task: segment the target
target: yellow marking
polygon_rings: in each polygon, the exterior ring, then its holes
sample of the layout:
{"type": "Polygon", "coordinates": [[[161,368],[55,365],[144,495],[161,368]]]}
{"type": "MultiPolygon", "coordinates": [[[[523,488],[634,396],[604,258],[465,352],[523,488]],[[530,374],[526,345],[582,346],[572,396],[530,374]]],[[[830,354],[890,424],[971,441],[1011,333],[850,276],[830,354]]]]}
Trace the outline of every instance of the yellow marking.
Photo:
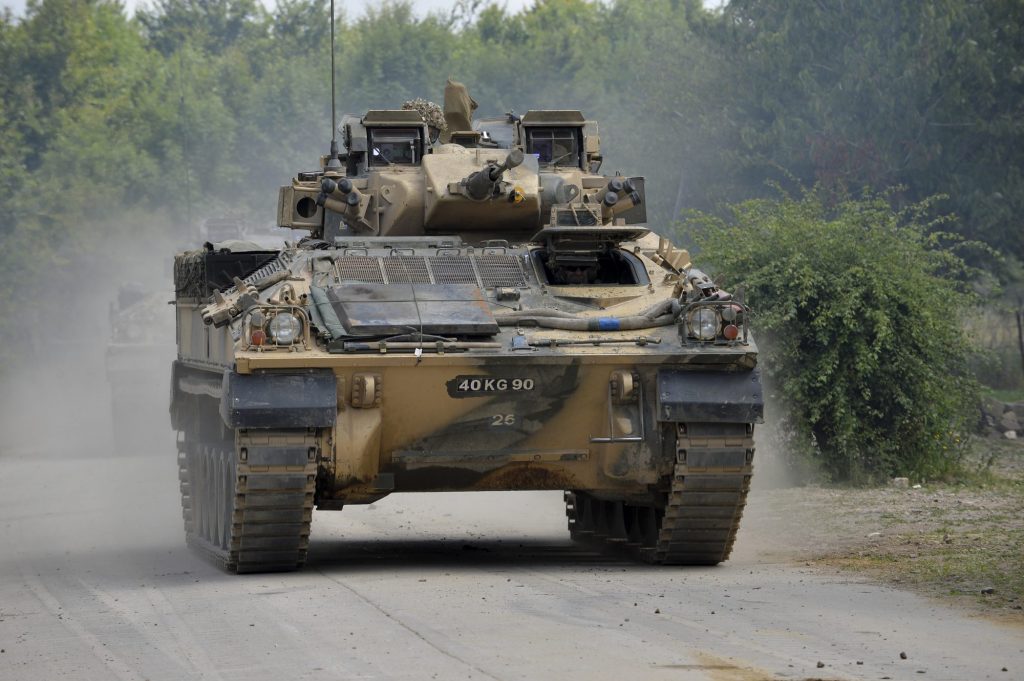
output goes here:
{"type": "Polygon", "coordinates": [[[708,671],[709,679],[713,681],[777,681],[781,678],[770,672],[751,666],[740,666],[736,663],[699,650],[694,655],[701,665],[703,669],[708,671]]]}

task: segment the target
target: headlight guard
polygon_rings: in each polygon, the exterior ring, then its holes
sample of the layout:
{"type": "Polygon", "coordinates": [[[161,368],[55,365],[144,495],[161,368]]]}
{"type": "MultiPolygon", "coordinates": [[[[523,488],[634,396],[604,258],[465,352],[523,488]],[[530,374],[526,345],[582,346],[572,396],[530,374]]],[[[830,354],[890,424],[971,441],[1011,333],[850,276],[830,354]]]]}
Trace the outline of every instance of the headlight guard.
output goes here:
{"type": "Polygon", "coordinates": [[[294,306],[270,306],[262,305],[250,310],[246,320],[246,331],[245,336],[249,349],[267,350],[277,348],[298,350],[302,344],[309,348],[309,338],[310,328],[308,316],[302,308],[294,306]]]}
{"type": "Polygon", "coordinates": [[[736,300],[700,300],[684,305],[680,326],[680,333],[684,341],[689,343],[746,344],[748,331],[746,322],[750,311],[748,306],[736,300]]]}

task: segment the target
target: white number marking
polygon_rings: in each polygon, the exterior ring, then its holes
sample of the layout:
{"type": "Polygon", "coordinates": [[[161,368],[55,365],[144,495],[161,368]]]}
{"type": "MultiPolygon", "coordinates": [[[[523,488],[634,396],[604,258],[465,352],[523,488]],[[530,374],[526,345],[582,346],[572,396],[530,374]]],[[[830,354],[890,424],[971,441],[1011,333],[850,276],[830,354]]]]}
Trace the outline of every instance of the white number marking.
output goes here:
{"type": "Polygon", "coordinates": [[[535,383],[534,379],[528,378],[516,378],[512,379],[500,378],[465,378],[458,383],[457,390],[460,392],[481,392],[532,391],[535,387],[535,383]]]}

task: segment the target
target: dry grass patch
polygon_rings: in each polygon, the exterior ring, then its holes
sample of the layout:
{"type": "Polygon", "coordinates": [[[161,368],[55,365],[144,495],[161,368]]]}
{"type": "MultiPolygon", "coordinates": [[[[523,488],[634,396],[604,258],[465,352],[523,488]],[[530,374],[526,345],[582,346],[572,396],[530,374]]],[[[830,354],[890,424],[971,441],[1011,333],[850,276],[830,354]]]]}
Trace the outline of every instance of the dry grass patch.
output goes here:
{"type": "Polygon", "coordinates": [[[760,557],[800,560],[867,574],[933,596],[952,598],[991,615],[1000,615],[1024,622],[1024,445],[1018,442],[980,440],[975,443],[972,460],[958,480],[924,484],[917,488],[869,488],[800,487],[758,492],[744,523],[751,531],[760,557]]]}

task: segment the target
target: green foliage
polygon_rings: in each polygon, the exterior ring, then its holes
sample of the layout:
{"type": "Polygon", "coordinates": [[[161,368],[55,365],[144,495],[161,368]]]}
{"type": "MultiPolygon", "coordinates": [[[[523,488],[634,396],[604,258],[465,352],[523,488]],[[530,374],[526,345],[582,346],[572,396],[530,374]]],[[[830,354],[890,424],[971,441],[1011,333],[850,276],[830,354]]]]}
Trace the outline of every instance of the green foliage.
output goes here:
{"type": "Polygon", "coordinates": [[[172,55],[185,44],[199,45],[205,53],[218,54],[239,42],[257,35],[261,32],[260,18],[261,6],[256,0],[156,0],[152,7],[140,9],[137,18],[145,30],[151,45],[165,55],[172,55]]]}
{"type": "MultiPolygon", "coordinates": [[[[767,194],[766,180],[793,186],[819,185],[837,197],[849,188],[906,187],[895,199],[905,207],[937,193],[947,194],[960,221],[952,227],[1019,260],[1024,258],[1019,218],[1024,209],[1024,4],[1016,0],[839,3],[733,0],[721,11],[708,11],[700,0],[540,0],[513,14],[491,0],[457,0],[449,11],[418,17],[407,1],[387,0],[358,18],[338,14],[336,47],[339,112],[359,112],[419,96],[439,101],[446,77],[466,82],[485,116],[535,108],[578,108],[599,121],[607,171],[646,175],[649,222],[660,231],[686,208],[707,210],[767,194]]],[[[100,250],[111,232],[149,239],[175,223],[183,245],[201,217],[228,212],[270,222],[278,187],[325,152],[331,135],[328,0],[278,0],[273,9],[256,0],[154,0],[129,18],[119,0],[30,0],[23,18],[0,13],[0,291],[29,290],[57,253],[100,250]]],[[[0,320],[14,318],[18,296],[0,297],[0,320]]]]}
{"type": "MultiPolygon", "coordinates": [[[[697,0],[648,1],[542,0],[515,14],[488,0],[460,0],[447,12],[417,17],[408,1],[387,1],[355,19],[341,14],[337,25],[338,89],[340,110],[356,112],[418,96],[437,99],[448,76],[467,82],[486,115],[530,108],[580,108],[601,122],[606,157],[623,173],[647,175],[651,222],[669,222],[684,208],[714,209],[720,203],[765,195],[765,179],[829,188],[906,186],[905,204],[936,193],[949,194],[962,232],[1024,259],[1017,217],[1024,209],[1024,67],[1024,5],[1014,0],[937,0],[919,3],[796,3],[779,0],[736,0],[714,13],[697,0]]],[[[196,214],[240,204],[254,215],[271,215],[275,189],[296,167],[323,153],[329,133],[327,0],[280,0],[272,10],[256,0],[156,0],[128,20],[115,0],[32,0],[23,19],[0,19],[0,215],[39,222],[32,189],[74,177],[73,195],[90,203],[92,215],[123,201],[184,219],[189,198],[196,214]]]]}
{"type": "Polygon", "coordinates": [[[985,393],[1003,402],[1024,402],[1024,389],[999,390],[989,389],[984,391],[985,393]]]}
{"type": "Polygon", "coordinates": [[[451,58],[457,37],[437,15],[418,20],[413,14],[409,2],[396,2],[369,9],[346,33],[345,60],[341,71],[348,76],[345,100],[365,102],[370,106],[381,108],[399,107],[404,100],[440,92],[453,64],[451,58]],[[382,88],[380,83],[388,83],[390,87],[382,88]]]}
{"type": "Polygon", "coordinates": [[[1024,109],[1024,4],[1016,0],[930,0],[926,2],[869,1],[854,3],[819,3],[782,0],[733,0],[725,9],[717,40],[727,113],[718,124],[739,140],[727,151],[734,179],[793,178],[805,186],[817,183],[829,189],[904,186],[903,200],[909,204],[937,193],[949,194],[952,208],[962,219],[959,230],[1024,259],[1024,240],[1012,217],[1024,211],[1024,127],[1020,126],[1024,109]]]}
{"type": "Polygon", "coordinates": [[[743,290],[756,315],[754,322],[770,387],[789,409],[788,425],[796,445],[813,454],[833,478],[854,481],[900,474],[921,478],[946,473],[961,453],[977,388],[965,369],[968,347],[959,321],[974,302],[964,286],[966,267],[936,230],[945,220],[928,220],[928,203],[894,211],[883,197],[848,198],[830,206],[819,189],[797,198],[751,200],[732,207],[729,221],[697,214],[686,224],[703,250],[701,258],[716,264],[720,283],[743,290]]]}

